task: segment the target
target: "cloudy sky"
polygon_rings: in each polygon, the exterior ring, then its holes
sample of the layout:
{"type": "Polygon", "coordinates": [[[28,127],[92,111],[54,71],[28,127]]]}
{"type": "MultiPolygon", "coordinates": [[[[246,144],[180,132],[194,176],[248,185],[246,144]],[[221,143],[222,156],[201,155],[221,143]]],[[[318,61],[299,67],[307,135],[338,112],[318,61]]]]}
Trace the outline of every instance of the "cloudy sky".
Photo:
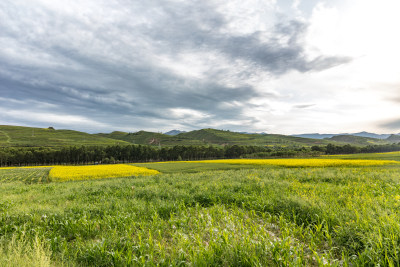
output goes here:
{"type": "Polygon", "coordinates": [[[131,131],[146,130],[163,132],[173,129],[188,130],[211,128],[239,131],[290,134],[318,132],[327,133],[370,131],[381,133],[400,132],[400,37],[398,33],[400,0],[228,0],[10,0],[0,0],[0,124],[45,127],[66,128],[90,132],[131,131]]]}

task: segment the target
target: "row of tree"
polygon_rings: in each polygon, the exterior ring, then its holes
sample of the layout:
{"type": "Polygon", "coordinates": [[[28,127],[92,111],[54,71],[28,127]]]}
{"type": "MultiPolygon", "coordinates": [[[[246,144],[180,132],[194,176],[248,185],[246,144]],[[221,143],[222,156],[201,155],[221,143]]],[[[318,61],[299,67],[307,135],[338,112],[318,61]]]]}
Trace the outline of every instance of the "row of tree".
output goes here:
{"type": "Polygon", "coordinates": [[[138,162],[161,161],[188,160],[212,159],[227,158],[237,158],[242,156],[242,155],[265,151],[265,148],[257,146],[237,146],[237,145],[221,147],[207,146],[179,146],[158,148],[156,147],[141,145],[130,145],[126,146],[115,145],[111,146],[74,146],[58,148],[53,148],[41,147],[35,148],[17,147],[0,148],[0,166],[43,165],[74,164],[93,164],[123,162],[138,162]]]}
{"type": "Polygon", "coordinates": [[[400,151],[400,143],[396,144],[384,145],[377,145],[362,147],[347,145],[342,146],[330,144],[326,146],[300,147],[297,148],[281,147],[240,146],[236,145],[221,147],[207,146],[179,146],[158,148],[150,146],[140,145],[134,145],[122,146],[118,145],[108,146],[74,146],[57,148],[39,147],[35,148],[29,147],[10,147],[0,148],[0,166],[19,166],[42,165],[77,164],[96,164],[122,162],[122,163],[131,162],[165,161],[186,160],[218,159],[225,158],[243,158],[294,157],[317,156],[321,154],[344,154],[381,152],[400,151]]]}
{"type": "Polygon", "coordinates": [[[361,147],[357,146],[353,146],[349,144],[343,145],[339,145],[329,144],[325,146],[312,146],[310,150],[315,151],[321,152],[327,154],[344,154],[367,153],[378,153],[387,152],[400,151],[400,143],[392,143],[394,144],[376,145],[370,145],[361,147]]]}

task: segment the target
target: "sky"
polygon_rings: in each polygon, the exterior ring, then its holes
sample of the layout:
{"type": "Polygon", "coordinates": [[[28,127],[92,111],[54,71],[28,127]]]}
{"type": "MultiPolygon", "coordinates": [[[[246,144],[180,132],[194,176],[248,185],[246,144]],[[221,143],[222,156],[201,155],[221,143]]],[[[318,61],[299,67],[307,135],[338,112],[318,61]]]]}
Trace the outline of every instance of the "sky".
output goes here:
{"type": "Polygon", "coordinates": [[[400,37],[398,33],[400,0],[245,0],[145,0],[1,0],[0,7],[0,125],[15,125],[79,130],[92,133],[118,131],[132,132],[143,130],[164,132],[174,129],[189,131],[205,128],[212,128],[243,132],[261,132],[281,134],[359,132],[400,133],[400,37]]]}

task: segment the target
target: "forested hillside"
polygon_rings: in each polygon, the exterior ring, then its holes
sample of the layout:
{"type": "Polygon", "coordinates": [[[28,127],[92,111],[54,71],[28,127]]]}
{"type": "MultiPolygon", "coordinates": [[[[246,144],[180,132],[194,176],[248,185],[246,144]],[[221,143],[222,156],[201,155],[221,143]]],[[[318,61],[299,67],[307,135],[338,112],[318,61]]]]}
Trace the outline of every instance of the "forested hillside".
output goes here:
{"type": "Polygon", "coordinates": [[[247,134],[214,129],[202,129],[178,134],[174,136],[158,133],[143,131],[133,133],[115,132],[108,134],[97,134],[98,136],[116,139],[126,141],[133,144],[151,145],[160,146],[189,145],[215,145],[219,146],[232,145],[268,146],[307,146],[327,144],[331,141],[297,137],[271,134],[247,134]]]}

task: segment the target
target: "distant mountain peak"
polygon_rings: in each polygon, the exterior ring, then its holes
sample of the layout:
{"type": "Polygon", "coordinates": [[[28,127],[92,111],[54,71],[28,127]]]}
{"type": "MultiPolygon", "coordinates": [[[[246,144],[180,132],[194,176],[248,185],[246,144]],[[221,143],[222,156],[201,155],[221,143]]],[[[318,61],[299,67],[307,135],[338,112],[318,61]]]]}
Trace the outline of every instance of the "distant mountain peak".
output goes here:
{"type": "Polygon", "coordinates": [[[174,136],[175,135],[177,135],[181,133],[186,133],[186,131],[174,130],[170,130],[172,131],[169,131],[163,134],[174,136]]]}

